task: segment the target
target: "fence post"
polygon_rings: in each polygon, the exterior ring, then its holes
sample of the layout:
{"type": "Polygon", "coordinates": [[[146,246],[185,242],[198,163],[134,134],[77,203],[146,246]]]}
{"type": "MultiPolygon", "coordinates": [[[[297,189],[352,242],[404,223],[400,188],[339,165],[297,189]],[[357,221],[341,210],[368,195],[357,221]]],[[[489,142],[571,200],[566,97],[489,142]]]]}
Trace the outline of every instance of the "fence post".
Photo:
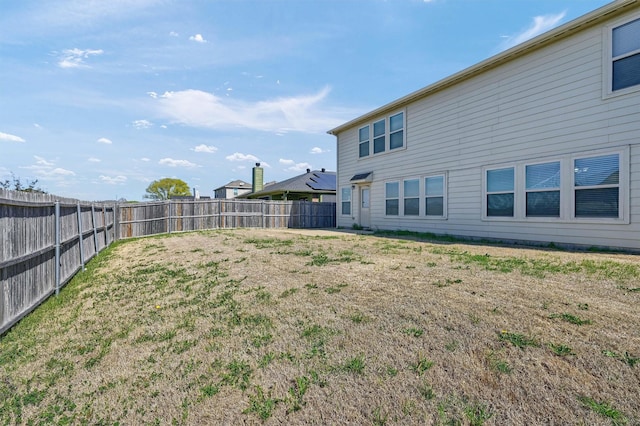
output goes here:
{"type": "Polygon", "coordinates": [[[168,205],[167,212],[167,232],[170,234],[172,232],[171,213],[171,200],[167,200],[167,207],[168,205]]]}
{"type": "Polygon", "coordinates": [[[103,203],[102,210],[102,225],[104,233],[105,241],[105,248],[109,246],[109,242],[107,229],[106,222],[106,208],[104,204],[103,203]]]}
{"type": "Polygon", "coordinates": [[[55,291],[56,297],[59,293],[60,281],[60,242],[61,238],[60,233],[60,202],[56,200],[55,205],[55,243],[55,291]]]}
{"type": "Polygon", "coordinates": [[[99,252],[96,223],[95,216],[95,206],[92,202],[91,208],[92,212],[92,223],[94,234],[94,254],[98,254],[99,252]]]}
{"type": "Polygon", "coordinates": [[[115,232],[119,231],[119,225],[116,213],[118,205],[116,202],[112,207],[112,219],[113,223],[112,228],[113,229],[112,234],[112,243],[116,242],[119,238],[118,239],[118,234],[115,232]]]}
{"type": "Polygon", "coordinates": [[[80,258],[81,268],[84,272],[85,268],[84,252],[83,245],[83,228],[80,201],[77,204],[77,220],[78,226],[79,246],[80,258]]]}
{"type": "Polygon", "coordinates": [[[262,220],[262,228],[263,228],[267,227],[265,225],[266,216],[265,209],[266,205],[264,201],[265,200],[261,200],[261,204],[262,220]]]}

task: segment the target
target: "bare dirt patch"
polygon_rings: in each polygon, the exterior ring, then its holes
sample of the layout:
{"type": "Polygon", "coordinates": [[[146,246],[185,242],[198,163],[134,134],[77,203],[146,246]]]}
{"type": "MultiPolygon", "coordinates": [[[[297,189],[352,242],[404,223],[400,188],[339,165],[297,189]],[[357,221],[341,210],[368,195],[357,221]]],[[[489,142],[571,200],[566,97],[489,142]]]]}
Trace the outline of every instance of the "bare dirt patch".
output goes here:
{"type": "Polygon", "coordinates": [[[560,424],[637,424],[640,420],[640,288],[640,268],[637,255],[568,252],[484,245],[430,242],[328,231],[234,230],[142,239],[121,243],[91,263],[89,269],[0,340],[0,407],[1,423],[178,424],[560,424]]]}

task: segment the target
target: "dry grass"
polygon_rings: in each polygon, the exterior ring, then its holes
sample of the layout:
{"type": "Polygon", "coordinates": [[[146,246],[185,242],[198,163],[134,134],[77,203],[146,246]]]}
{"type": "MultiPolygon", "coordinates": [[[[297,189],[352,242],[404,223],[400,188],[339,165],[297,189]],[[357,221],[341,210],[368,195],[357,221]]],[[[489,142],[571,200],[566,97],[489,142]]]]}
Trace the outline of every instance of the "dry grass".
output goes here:
{"type": "Polygon", "coordinates": [[[436,243],[335,232],[236,230],[142,239],[120,243],[96,259],[55,298],[47,302],[0,339],[0,413],[0,422],[6,424],[381,424],[640,424],[640,290],[640,269],[637,256],[565,252],[451,243],[436,243]]]}

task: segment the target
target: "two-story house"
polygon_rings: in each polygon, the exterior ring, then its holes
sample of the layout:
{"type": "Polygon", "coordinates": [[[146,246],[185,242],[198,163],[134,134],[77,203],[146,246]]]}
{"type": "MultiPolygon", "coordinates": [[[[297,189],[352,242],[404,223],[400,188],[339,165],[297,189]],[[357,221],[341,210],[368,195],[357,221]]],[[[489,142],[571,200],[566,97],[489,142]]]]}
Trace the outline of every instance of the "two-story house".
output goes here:
{"type": "Polygon", "coordinates": [[[640,0],[619,0],[328,131],[337,137],[337,226],[350,227],[355,224],[376,229],[400,229],[487,239],[640,249],[640,0]]]}

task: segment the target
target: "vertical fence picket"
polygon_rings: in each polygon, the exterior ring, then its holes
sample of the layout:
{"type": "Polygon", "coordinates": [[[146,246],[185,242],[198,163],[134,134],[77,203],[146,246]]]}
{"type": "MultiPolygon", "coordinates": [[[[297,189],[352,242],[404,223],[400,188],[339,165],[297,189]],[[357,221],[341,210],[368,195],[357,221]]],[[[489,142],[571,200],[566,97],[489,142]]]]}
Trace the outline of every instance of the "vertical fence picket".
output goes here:
{"type": "Polygon", "coordinates": [[[60,202],[56,200],[55,205],[55,212],[54,217],[55,225],[55,291],[56,297],[59,293],[60,281],[60,242],[61,238],[60,233],[60,202]]]}
{"type": "Polygon", "coordinates": [[[83,238],[83,227],[80,201],[77,204],[77,222],[78,228],[79,248],[80,262],[81,266],[81,270],[85,269],[84,249],[83,238]]]}
{"type": "Polygon", "coordinates": [[[92,223],[94,238],[94,253],[99,253],[100,249],[98,245],[98,240],[96,223],[95,214],[95,205],[93,204],[91,205],[92,219],[92,223]]]}

